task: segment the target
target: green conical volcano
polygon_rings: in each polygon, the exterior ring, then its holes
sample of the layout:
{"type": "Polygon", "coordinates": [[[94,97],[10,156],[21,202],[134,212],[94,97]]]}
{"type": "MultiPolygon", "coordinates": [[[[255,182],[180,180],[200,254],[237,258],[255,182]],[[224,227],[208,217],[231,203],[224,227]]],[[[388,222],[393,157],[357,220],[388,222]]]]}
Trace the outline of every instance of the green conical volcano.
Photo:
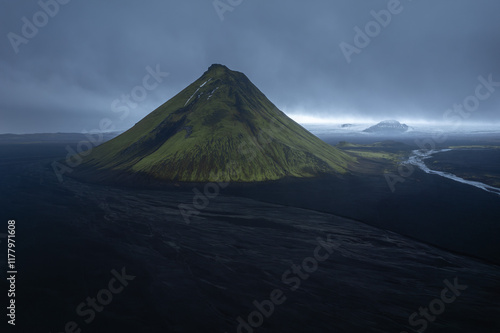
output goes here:
{"type": "Polygon", "coordinates": [[[143,119],[128,131],[96,148],[84,161],[84,167],[88,169],[141,175],[163,180],[191,182],[225,181],[248,182],[275,180],[286,177],[313,177],[327,173],[345,173],[353,158],[320,140],[288,117],[269,101],[263,93],[242,73],[230,70],[223,65],[212,65],[199,79],[143,119]]]}

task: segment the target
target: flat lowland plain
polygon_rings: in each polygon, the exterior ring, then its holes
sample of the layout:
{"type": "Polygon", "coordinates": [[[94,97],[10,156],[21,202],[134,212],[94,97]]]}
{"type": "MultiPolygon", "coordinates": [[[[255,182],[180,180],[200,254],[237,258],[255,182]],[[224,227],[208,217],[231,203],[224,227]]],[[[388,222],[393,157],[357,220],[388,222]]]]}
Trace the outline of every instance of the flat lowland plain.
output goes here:
{"type": "Polygon", "coordinates": [[[500,188],[500,149],[493,147],[475,146],[470,146],[466,148],[459,147],[453,148],[453,150],[440,153],[434,155],[425,161],[427,166],[434,170],[451,173],[467,180],[476,181],[500,188]]]}
{"type": "MultiPolygon", "coordinates": [[[[193,204],[193,187],[203,191],[202,183],[156,190],[85,183],[69,178],[60,184],[49,164],[64,157],[66,143],[0,145],[0,210],[3,220],[16,219],[18,279],[16,287],[17,329],[27,332],[62,332],[69,321],[74,321],[83,332],[238,332],[238,317],[246,319],[256,308],[254,301],[260,303],[268,299],[272,290],[281,290],[286,298],[254,332],[401,332],[419,328],[409,324],[409,316],[441,295],[445,279],[469,286],[428,327],[435,332],[499,332],[498,309],[500,268],[495,262],[500,252],[492,240],[498,236],[498,196],[417,171],[391,193],[382,174],[353,174],[343,178],[230,185],[222,190],[188,225],[179,210],[179,204],[193,204]],[[77,314],[76,307],[106,288],[113,277],[111,271],[123,269],[135,278],[92,319],[77,314]],[[293,265],[310,265],[319,239],[332,244],[328,258],[298,275],[291,273],[284,278],[293,265]],[[398,228],[410,238],[390,231],[398,228]],[[415,240],[425,238],[427,243],[415,240]]],[[[0,287],[8,289],[5,279],[0,287]]]]}

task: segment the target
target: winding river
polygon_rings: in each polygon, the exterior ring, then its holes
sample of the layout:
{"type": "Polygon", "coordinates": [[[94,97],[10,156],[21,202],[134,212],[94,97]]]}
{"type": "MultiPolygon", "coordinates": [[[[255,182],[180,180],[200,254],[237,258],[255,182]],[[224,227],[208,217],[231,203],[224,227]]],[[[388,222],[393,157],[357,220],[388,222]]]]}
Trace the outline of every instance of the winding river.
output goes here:
{"type": "Polygon", "coordinates": [[[500,189],[480,182],[468,180],[459,177],[453,174],[445,172],[433,170],[428,167],[423,160],[430,158],[432,155],[448,151],[451,151],[451,149],[444,149],[440,150],[414,150],[409,158],[404,164],[410,164],[419,167],[423,171],[429,174],[435,174],[462,183],[477,187],[488,192],[494,193],[500,196],[500,189]]]}

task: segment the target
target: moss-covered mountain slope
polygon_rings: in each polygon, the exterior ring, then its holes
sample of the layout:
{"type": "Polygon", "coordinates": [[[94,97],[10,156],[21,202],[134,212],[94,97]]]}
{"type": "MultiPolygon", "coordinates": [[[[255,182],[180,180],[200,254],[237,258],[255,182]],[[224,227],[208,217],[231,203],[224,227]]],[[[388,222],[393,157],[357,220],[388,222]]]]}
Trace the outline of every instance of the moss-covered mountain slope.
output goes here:
{"type": "Polygon", "coordinates": [[[242,73],[230,70],[222,65],[212,65],[200,78],[155,110],[126,132],[94,149],[90,155],[85,158],[83,166],[87,169],[146,175],[157,179],[174,181],[197,182],[219,181],[248,182],[275,180],[286,177],[313,177],[327,173],[346,173],[354,158],[320,140],[284,114],[242,73]]]}

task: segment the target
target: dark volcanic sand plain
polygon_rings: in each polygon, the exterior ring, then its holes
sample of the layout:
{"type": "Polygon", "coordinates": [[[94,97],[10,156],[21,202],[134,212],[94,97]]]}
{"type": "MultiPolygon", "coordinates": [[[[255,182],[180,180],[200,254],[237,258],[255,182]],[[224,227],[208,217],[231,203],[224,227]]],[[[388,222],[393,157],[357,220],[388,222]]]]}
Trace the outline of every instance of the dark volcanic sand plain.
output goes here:
{"type": "Polygon", "coordinates": [[[178,210],[178,204],[192,204],[194,195],[189,187],[160,190],[134,189],[83,183],[70,178],[59,184],[50,167],[51,161],[65,156],[64,145],[0,145],[0,206],[3,218],[17,220],[18,303],[17,332],[62,332],[67,322],[75,321],[84,332],[237,332],[237,316],[245,318],[255,309],[253,302],[267,300],[274,289],[282,290],[286,299],[255,332],[412,332],[408,319],[411,314],[440,296],[445,280],[456,279],[469,287],[428,326],[427,332],[499,332],[500,271],[498,239],[499,196],[442,178],[417,172],[391,192],[383,175],[361,176],[356,174],[340,179],[228,186],[188,225],[178,210]],[[120,270],[137,277],[88,324],[74,310],[79,304],[108,286],[113,270],[120,270]],[[282,280],[282,276],[290,267],[313,255],[319,237],[332,239],[333,253],[293,291],[282,280]],[[452,252],[419,242],[415,237],[456,251],[452,252]],[[399,235],[384,228],[409,234],[412,238],[399,235]],[[481,259],[457,253],[469,253],[481,259]]]}
{"type": "Polygon", "coordinates": [[[462,149],[460,148],[436,154],[425,161],[426,165],[433,170],[448,172],[467,180],[478,181],[496,187],[500,188],[500,149],[476,148],[472,148],[462,149]]]}

